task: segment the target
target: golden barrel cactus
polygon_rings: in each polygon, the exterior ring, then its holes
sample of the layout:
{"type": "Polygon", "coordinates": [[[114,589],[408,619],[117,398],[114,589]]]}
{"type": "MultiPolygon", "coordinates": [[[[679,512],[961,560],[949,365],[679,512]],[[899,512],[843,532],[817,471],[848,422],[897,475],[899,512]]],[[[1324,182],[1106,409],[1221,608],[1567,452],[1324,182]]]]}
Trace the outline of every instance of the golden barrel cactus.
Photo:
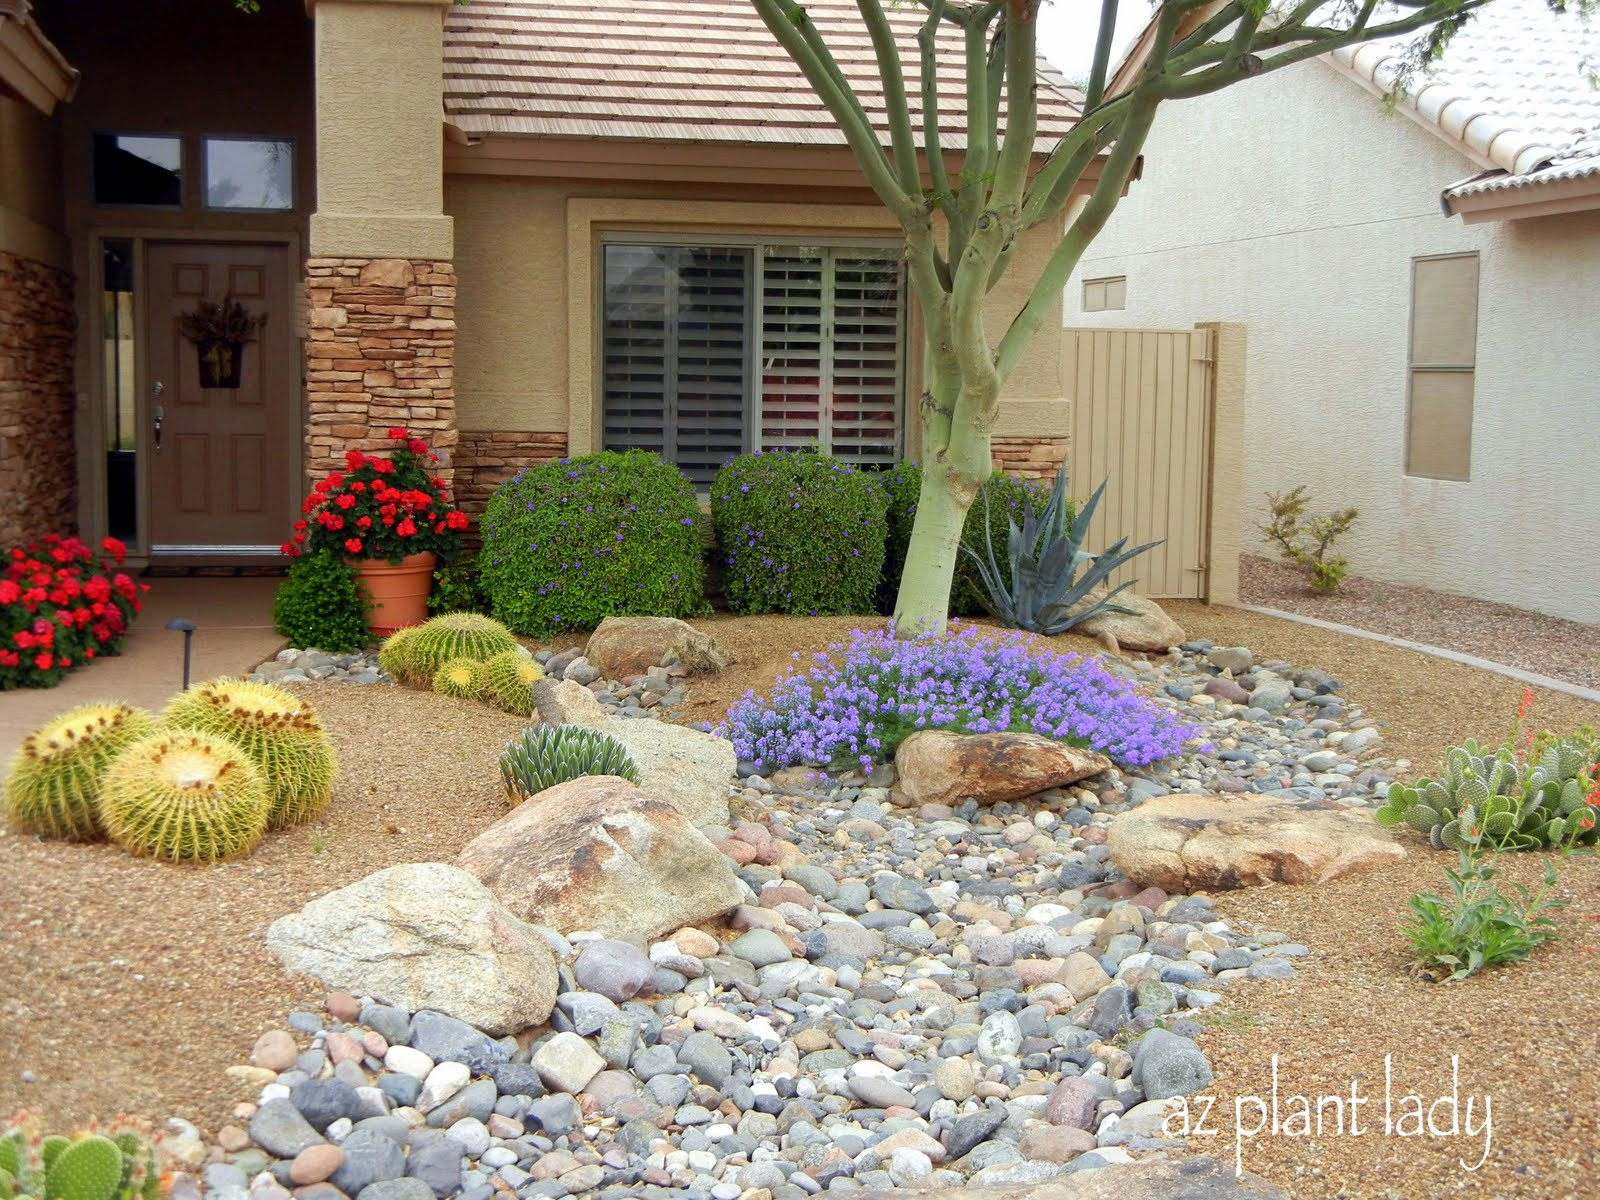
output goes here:
{"type": "Polygon", "coordinates": [[[505,626],[488,617],[472,613],[448,613],[432,618],[421,626],[405,647],[412,674],[419,680],[431,680],[442,666],[454,659],[466,658],[482,662],[501,652],[516,650],[518,643],[505,626]]]}
{"type": "Polygon", "coordinates": [[[152,731],[156,723],[148,712],[123,704],[96,703],[77,707],[57,717],[27,736],[11,760],[5,786],[6,811],[13,825],[21,831],[49,837],[77,840],[97,839],[104,835],[98,812],[98,796],[102,780],[111,763],[129,744],[152,731]]]}
{"type": "Polygon", "coordinates": [[[434,674],[432,686],[434,691],[440,694],[463,699],[477,699],[485,685],[485,664],[477,660],[463,657],[447,661],[434,674]]]}
{"type": "Polygon", "coordinates": [[[408,626],[400,629],[384,640],[380,648],[378,659],[378,666],[395,681],[401,683],[415,682],[415,674],[410,658],[409,649],[422,626],[408,626]]]}
{"type": "Polygon", "coordinates": [[[531,716],[535,708],[532,696],[532,685],[544,677],[543,669],[533,658],[519,649],[496,654],[484,663],[485,682],[483,690],[485,697],[504,711],[523,716],[531,716]]]}
{"type": "Polygon", "coordinates": [[[273,807],[271,790],[259,765],[241,746],[213,733],[168,728],[159,730],[131,744],[108,769],[101,790],[101,818],[109,838],[134,855],[174,861],[214,861],[241,856],[254,848],[266,831],[273,807]]]}
{"type": "Polygon", "coordinates": [[[236,678],[220,678],[201,683],[174,697],[164,712],[165,721],[175,728],[205,732],[227,738],[243,748],[262,771],[272,796],[271,828],[279,828],[313,821],[325,811],[332,797],[336,768],[333,746],[312,705],[283,688],[236,678]]]}

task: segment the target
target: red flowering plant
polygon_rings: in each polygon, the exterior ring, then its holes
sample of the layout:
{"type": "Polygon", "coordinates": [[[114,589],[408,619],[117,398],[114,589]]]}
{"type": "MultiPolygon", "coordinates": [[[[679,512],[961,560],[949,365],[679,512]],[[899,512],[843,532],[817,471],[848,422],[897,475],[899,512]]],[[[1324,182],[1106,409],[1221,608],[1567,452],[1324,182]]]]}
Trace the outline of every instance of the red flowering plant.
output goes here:
{"type": "Polygon", "coordinates": [[[0,689],[54,686],[70,671],[99,657],[117,655],[132,619],[142,609],[141,594],[149,589],[121,570],[127,553],[124,544],[110,537],[101,542],[98,553],[80,539],[52,534],[9,552],[0,575],[0,689]]]}
{"type": "Polygon", "coordinates": [[[445,482],[428,469],[439,459],[424,440],[411,437],[404,428],[394,427],[387,432],[397,445],[386,458],[351,449],[346,455],[346,471],[333,473],[318,482],[302,504],[303,517],[295,522],[292,537],[280,549],[289,556],[325,551],[347,558],[384,559],[397,564],[407,556],[430,551],[447,560],[455,556],[469,518],[452,504],[445,482]]]}

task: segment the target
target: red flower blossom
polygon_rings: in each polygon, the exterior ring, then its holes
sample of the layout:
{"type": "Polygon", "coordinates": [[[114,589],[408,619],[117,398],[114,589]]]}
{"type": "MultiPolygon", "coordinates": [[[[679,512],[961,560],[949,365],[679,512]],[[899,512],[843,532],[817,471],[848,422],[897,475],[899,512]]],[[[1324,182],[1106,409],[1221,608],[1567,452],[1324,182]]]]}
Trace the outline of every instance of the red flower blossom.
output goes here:
{"type": "Polygon", "coordinates": [[[359,556],[363,548],[363,544],[359,538],[351,537],[344,542],[344,546],[350,555],[355,556],[359,556]]]}
{"type": "Polygon", "coordinates": [[[388,431],[388,437],[394,440],[403,441],[407,440],[409,436],[408,431],[402,427],[390,427],[388,431]]]}
{"type": "Polygon", "coordinates": [[[48,653],[40,653],[34,657],[33,662],[36,669],[43,671],[47,671],[51,669],[54,661],[53,656],[48,653]]]}

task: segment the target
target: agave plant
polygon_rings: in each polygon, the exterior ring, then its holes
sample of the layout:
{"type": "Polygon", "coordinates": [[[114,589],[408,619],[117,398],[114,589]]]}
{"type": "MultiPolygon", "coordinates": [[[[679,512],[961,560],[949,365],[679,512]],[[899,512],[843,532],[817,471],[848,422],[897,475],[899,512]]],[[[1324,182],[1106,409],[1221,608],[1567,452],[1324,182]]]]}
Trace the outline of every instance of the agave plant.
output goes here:
{"type": "Polygon", "coordinates": [[[1125,582],[1092,602],[1090,597],[1121,565],[1161,543],[1157,541],[1125,549],[1128,539],[1124,537],[1097,555],[1083,550],[1083,542],[1106,485],[1105,480],[1075,514],[1067,497],[1067,469],[1064,463],[1056,477],[1049,502],[1039,514],[1025,509],[1021,527],[1010,521],[1007,548],[1010,570],[1008,585],[995,555],[986,520],[984,554],[964,544],[960,549],[971,557],[981,582],[980,597],[990,614],[1014,627],[1049,636],[1067,631],[1085,620],[1106,612],[1129,613],[1113,600],[1136,581],[1125,582]]]}

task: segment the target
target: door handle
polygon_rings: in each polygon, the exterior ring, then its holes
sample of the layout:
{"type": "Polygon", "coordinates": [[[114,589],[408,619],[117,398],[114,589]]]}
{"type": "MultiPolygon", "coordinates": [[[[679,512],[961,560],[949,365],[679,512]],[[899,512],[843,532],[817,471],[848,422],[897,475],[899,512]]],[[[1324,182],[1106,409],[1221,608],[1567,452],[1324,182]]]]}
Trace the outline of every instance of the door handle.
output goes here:
{"type": "MultiPolygon", "coordinates": [[[[160,452],[162,445],[162,431],[164,419],[164,408],[160,405],[156,405],[153,412],[154,432],[154,450],[160,452]]],[[[161,383],[155,385],[157,395],[160,391],[161,383]]]]}

